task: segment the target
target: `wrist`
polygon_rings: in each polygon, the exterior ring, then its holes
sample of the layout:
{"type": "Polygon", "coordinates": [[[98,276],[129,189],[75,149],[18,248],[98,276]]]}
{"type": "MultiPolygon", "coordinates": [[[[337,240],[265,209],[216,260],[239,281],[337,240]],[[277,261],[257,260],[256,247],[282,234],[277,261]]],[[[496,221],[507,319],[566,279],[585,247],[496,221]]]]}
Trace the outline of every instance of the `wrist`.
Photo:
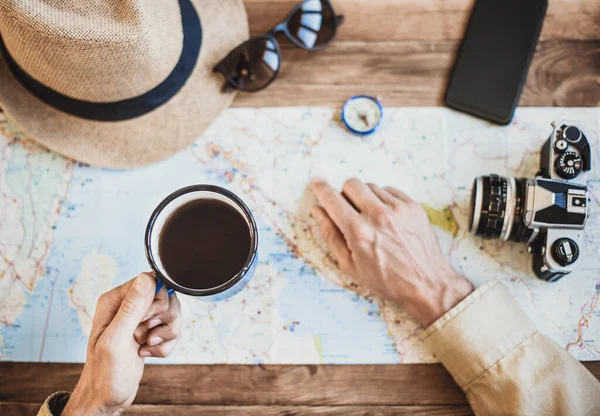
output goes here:
{"type": "Polygon", "coordinates": [[[456,275],[444,283],[432,300],[434,301],[427,313],[423,318],[422,324],[424,328],[427,328],[453,308],[474,291],[473,285],[466,279],[460,275],[456,275]]]}
{"type": "Polygon", "coordinates": [[[417,285],[414,290],[409,299],[405,299],[402,303],[406,311],[418,321],[423,328],[427,328],[449,311],[474,291],[474,287],[468,280],[451,269],[443,278],[437,278],[426,283],[417,285]]]}
{"type": "Polygon", "coordinates": [[[102,408],[94,399],[95,394],[86,393],[86,390],[78,384],[71,395],[61,415],[62,416],[104,416],[108,414],[108,413],[103,412],[102,408]]]}

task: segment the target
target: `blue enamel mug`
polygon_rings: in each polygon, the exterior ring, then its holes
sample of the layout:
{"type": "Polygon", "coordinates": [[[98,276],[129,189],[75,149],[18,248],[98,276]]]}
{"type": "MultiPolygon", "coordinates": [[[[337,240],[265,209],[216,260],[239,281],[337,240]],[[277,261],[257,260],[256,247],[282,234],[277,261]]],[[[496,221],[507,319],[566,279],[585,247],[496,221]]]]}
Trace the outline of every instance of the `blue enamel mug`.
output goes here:
{"type": "MultiPolygon", "coordinates": [[[[258,260],[258,231],[255,220],[249,208],[239,197],[232,192],[219,186],[200,184],[185,187],[174,192],[165,198],[157,207],[152,214],[147,226],[145,236],[145,246],[146,256],[151,267],[156,274],[157,284],[157,291],[165,285],[170,294],[174,291],[185,294],[199,297],[203,300],[210,301],[218,301],[226,299],[240,292],[253,277],[258,260]],[[250,250],[246,261],[243,267],[227,281],[215,287],[201,289],[185,287],[171,279],[162,264],[159,254],[159,244],[162,229],[168,219],[182,207],[191,202],[201,199],[209,199],[221,201],[233,208],[246,220],[250,234],[250,250]]],[[[203,278],[199,275],[198,280],[203,278]]]]}

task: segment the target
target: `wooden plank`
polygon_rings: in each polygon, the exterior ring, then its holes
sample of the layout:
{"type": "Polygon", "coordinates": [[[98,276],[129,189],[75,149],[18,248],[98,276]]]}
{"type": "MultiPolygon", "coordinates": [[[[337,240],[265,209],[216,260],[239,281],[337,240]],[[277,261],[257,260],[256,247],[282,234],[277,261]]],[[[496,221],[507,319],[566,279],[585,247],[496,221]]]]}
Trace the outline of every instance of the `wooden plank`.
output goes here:
{"type": "MultiPolygon", "coordinates": [[[[337,40],[388,42],[387,41],[425,40],[458,40],[462,38],[473,5],[476,0],[332,0],[336,13],[345,15],[345,22],[337,34],[337,40]]],[[[600,3],[596,0],[551,0],[549,6],[540,39],[600,39],[600,3]]],[[[285,18],[299,0],[245,0],[252,35],[265,33],[285,18]]]]}
{"type": "MultiPolygon", "coordinates": [[[[181,416],[203,415],[218,416],[302,416],[306,415],[329,416],[415,416],[467,416],[473,414],[468,406],[210,406],[188,405],[138,405],[134,404],[123,413],[123,415],[137,415],[160,416],[164,415],[181,416]]],[[[41,405],[37,403],[0,403],[0,416],[12,416],[35,415],[41,405]]]]}
{"type": "MultiPolygon", "coordinates": [[[[600,38],[594,41],[576,42],[541,42],[538,46],[532,62],[521,98],[521,105],[530,106],[536,106],[595,107],[600,106],[600,38]]],[[[600,22],[600,13],[597,18],[600,22]]]]}
{"type": "Polygon", "coordinates": [[[310,415],[333,416],[376,416],[407,415],[423,416],[427,415],[440,416],[460,416],[473,414],[469,406],[296,406],[166,406],[159,406],[137,405],[126,411],[124,415],[182,415],[197,415],[226,416],[242,415],[255,416],[294,416],[310,415]]]}
{"type": "MultiPolygon", "coordinates": [[[[311,106],[339,106],[350,96],[361,93],[379,97],[385,106],[443,106],[443,98],[458,42],[452,41],[418,42],[367,43],[339,42],[320,52],[308,52],[290,46],[282,48],[283,61],[279,78],[265,90],[255,93],[239,93],[233,105],[238,107],[302,105],[311,106]]],[[[587,106],[592,107],[600,105],[600,40],[590,41],[541,41],[532,62],[519,106],[587,106]]]]}
{"type": "Polygon", "coordinates": [[[36,415],[42,403],[20,403],[0,402],[0,416],[17,416],[36,415]]]}
{"type": "MultiPolygon", "coordinates": [[[[209,404],[232,405],[466,405],[465,396],[441,365],[416,365],[378,366],[345,365],[341,366],[305,366],[175,365],[147,365],[136,400],[139,404],[209,404]]],[[[72,390],[78,379],[81,368],[79,364],[15,363],[0,363],[0,401],[10,401],[35,403],[43,401],[52,392],[60,390],[72,390]]]]}
{"type": "MultiPolygon", "coordinates": [[[[147,365],[135,403],[142,404],[250,405],[307,405],[316,406],[333,405],[362,406],[385,405],[405,406],[422,405],[466,405],[465,396],[440,364],[415,364],[407,365],[278,366],[204,365],[147,365]]],[[[0,402],[40,403],[53,392],[59,390],[71,390],[77,382],[82,366],[78,364],[21,363],[2,362],[0,366],[0,402]]],[[[600,362],[586,362],[582,364],[600,381],[600,362]]]]}
{"type": "Polygon", "coordinates": [[[267,89],[254,93],[238,93],[233,106],[284,106],[288,105],[325,106],[339,106],[350,96],[361,93],[379,97],[386,106],[433,106],[442,105],[442,98],[457,42],[412,42],[378,43],[373,44],[344,42],[333,45],[325,50],[317,52],[309,52],[291,47],[284,47],[282,67],[278,78],[267,89]]]}

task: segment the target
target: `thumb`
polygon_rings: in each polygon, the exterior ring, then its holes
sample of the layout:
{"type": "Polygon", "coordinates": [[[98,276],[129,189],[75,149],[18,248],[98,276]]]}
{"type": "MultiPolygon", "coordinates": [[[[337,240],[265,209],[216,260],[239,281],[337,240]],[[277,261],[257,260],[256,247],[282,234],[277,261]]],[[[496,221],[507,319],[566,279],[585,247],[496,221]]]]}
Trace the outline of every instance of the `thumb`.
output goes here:
{"type": "Polygon", "coordinates": [[[114,338],[122,340],[133,337],[136,328],[142,321],[153,301],[155,289],[155,283],[154,279],[150,274],[142,273],[135,280],[129,289],[122,302],[117,313],[112,321],[108,326],[106,332],[110,332],[114,338]]]}

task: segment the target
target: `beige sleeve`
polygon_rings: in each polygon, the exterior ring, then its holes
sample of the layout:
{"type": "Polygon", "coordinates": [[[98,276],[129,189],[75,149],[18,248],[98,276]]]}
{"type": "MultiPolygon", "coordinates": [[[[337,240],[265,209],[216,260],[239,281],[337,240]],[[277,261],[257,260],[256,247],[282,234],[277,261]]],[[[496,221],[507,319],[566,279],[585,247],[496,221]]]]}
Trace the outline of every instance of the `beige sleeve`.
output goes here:
{"type": "Polygon", "coordinates": [[[553,341],[538,332],[533,323],[499,281],[493,281],[478,289],[438,320],[424,332],[425,344],[439,359],[464,391],[476,415],[600,415],[600,382],[567,352],[553,341]]]}
{"type": "Polygon", "coordinates": [[[48,397],[38,412],[37,416],[60,416],[70,396],[70,392],[57,392],[48,397]]]}

